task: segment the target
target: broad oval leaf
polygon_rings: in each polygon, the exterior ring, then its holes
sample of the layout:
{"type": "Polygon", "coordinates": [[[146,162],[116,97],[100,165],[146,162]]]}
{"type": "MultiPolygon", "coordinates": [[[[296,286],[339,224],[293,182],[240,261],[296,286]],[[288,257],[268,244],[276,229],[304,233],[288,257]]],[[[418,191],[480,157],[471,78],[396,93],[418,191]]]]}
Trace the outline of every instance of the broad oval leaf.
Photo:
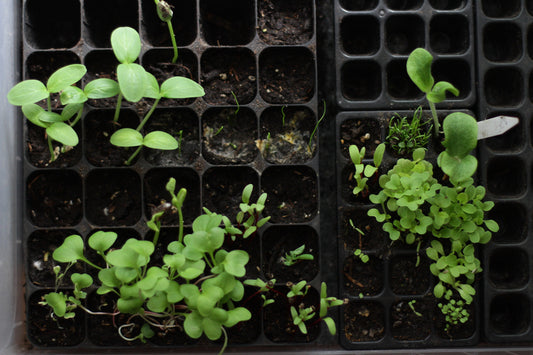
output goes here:
{"type": "Polygon", "coordinates": [[[156,78],[150,73],[146,71],[146,85],[144,95],[144,97],[155,99],[157,99],[161,98],[159,85],[156,78]]]}
{"type": "Polygon", "coordinates": [[[203,333],[202,326],[202,319],[203,319],[197,311],[193,311],[192,313],[186,314],[185,319],[183,326],[185,331],[188,336],[194,339],[198,339],[203,333]]]}
{"type": "Polygon", "coordinates": [[[171,98],[175,99],[200,97],[205,95],[205,92],[201,85],[190,79],[183,77],[173,77],[164,81],[161,87],[161,96],[167,98],[171,98]]]}
{"type": "Polygon", "coordinates": [[[173,150],[178,148],[178,143],[176,139],[171,135],[165,132],[161,131],[154,131],[149,133],[144,137],[143,144],[145,146],[153,149],[168,150],[173,150]]]}
{"type": "Polygon", "coordinates": [[[30,79],[21,82],[15,85],[8,93],[7,98],[10,104],[17,106],[21,106],[34,103],[40,101],[49,97],[49,93],[47,89],[43,83],[37,80],[30,79]]]}
{"type": "Polygon", "coordinates": [[[470,115],[460,112],[455,112],[445,117],[443,124],[443,128],[445,136],[445,139],[442,144],[446,147],[446,151],[452,156],[456,156],[461,158],[466,156],[476,147],[477,143],[478,126],[476,120],[470,115]]]}
{"type": "Polygon", "coordinates": [[[138,102],[143,96],[145,92],[146,77],[146,73],[145,69],[141,66],[132,62],[127,64],[120,64],[117,68],[117,77],[120,89],[125,99],[131,102],[138,102]]]}
{"type": "Polygon", "coordinates": [[[88,274],[73,273],[71,276],[71,280],[79,289],[86,288],[92,285],[93,281],[92,277],[88,274]]]}
{"type": "Polygon", "coordinates": [[[72,104],[67,104],[61,112],[62,121],[64,121],[68,120],[81,111],[83,107],[83,103],[70,103],[72,104]]]}
{"type": "Polygon", "coordinates": [[[100,78],[94,80],[90,82],[85,86],[84,91],[88,98],[92,99],[96,99],[109,98],[115,96],[119,94],[120,90],[119,86],[117,82],[111,79],[105,78],[100,78]]]}
{"type": "Polygon", "coordinates": [[[121,285],[121,281],[117,278],[115,274],[116,268],[114,267],[112,268],[107,268],[103,269],[98,272],[98,278],[101,282],[104,285],[111,288],[118,287],[121,285]]]}
{"type": "Polygon", "coordinates": [[[79,88],[75,86],[68,86],[68,87],[64,89],[61,93],[60,98],[60,100],[63,105],[72,104],[80,104],[86,102],[88,98],[87,97],[85,93],[79,88]]]}
{"type": "Polygon", "coordinates": [[[62,122],[54,123],[46,129],[47,134],[54,140],[59,142],[65,145],[72,146],[76,146],[79,141],[77,134],[71,126],[62,122]]]}
{"type": "Polygon", "coordinates": [[[52,255],[54,259],[59,262],[74,262],[84,258],[83,253],[84,246],[83,239],[78,235],[71,235],[66,238],[61,246],[60,246],[54,251],[52,255]]]}
{"type": "Polygon", "coordinates": [[[413,82],[422,92],[426,93],[430,92],[433,87],[434,83],[434,79],[431,73],[431,66],[433,59],[432,55],[426,50],[422,48],[417,48],[409,55],[406,66],[407,72],[409,76],[413,82]]]}
{"type": "Polygon", "coordinates": [[[228,317],[224,324],[227,327],[232,327],[238,323],[244,321],[246,321],[251,319],[251,314],[249,310],[243,307],[238,307],[228,311],[227,312],[228,317]]]}
{"type": "Polygon", "coordinates": [[[117,234],[114,232],[109,232],[99,231],[89,236],[88,243],[91,248],[97,251],[103,252],[110,248],[113,245],[117,238],[117,234]]]}
{"type": "Polygon", "coordinates": [[[130,27],[119,27],[114,30],[111,35],[111,43],[113,51],[120,63],[133,63],[138,57],[140,53],[141,49],[141,44],[140,37],[137,31],[130,27]]]}
{"type": "Polygon", "coordinates": [[[143,144],[143,138],[141,133],[131,128],[122,128],[117,131],[111,136],[110,141],[113,145],[121,147],[134,147],[139,146],[143,144]]]}
{"type": "Polygon", "coordinates": [[[32,123],[40,127],[45,128],[47,127],[47,124],[39,120],[39,116],[42,112],[46,111],[43,108],[37,105],[32,103],[33,104],[26,104],[22,106],[22,111],[25,117],[32,123]]]}
{"type": "Polygon", "coordinates": [[[57,113],[44,110],[42,111],[41,111],[37,117],[39,121],[45,123],[45,124],[49,124],[57,122],[62,122],[65,120],[64,119],[61,115],[57,113]]]}
{"type": "Polygon", "coordinates": [[[436,83],[434,87],[432,88],[431,92],[427,93],[427,97],[428,101],[435,103],[439,103],[445,100],[447,91],[451,93],[455,96],[459,96],[459,90],[452,85],[450,82],[441,81],[436,83]]]}
{"type": "Polygon", "coordinates": [[[61,68],[54,72],[49,78],[46,85],[47,88],[50,93],[56,93],[66,89],[67,87],[72,85],[79,81],[83,77],[87,71],[86,67],[81,64],[72,64],[61,68]]]}

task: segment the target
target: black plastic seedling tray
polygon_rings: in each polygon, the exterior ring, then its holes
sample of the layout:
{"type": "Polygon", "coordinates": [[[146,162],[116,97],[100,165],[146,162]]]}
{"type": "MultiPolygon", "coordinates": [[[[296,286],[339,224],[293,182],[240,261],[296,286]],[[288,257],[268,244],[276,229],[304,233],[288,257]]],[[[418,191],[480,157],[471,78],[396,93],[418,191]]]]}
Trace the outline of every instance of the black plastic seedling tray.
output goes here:
{"type": "Polygon", "coordinates": [[[423,95],[409,79],[404,69],[409,53],[417,47],[424,47],[434,55],[433,75],[439,80],[452,82],[460,90],[460,96],[447,101],[443,108],[467,108],[474,104],[476,99],[474,22],[472,0],[443,1],[437,0],[432,1],[414,0],[399,1],[393,0],[372,0],[368,1],[348,0],[335,0],[335,29],[336,101],[339,107],[344,110],[387,109],[409,109],[423,103],[423,95]]]}
{"type": "MultiPolygon", "coordinates": [[[[128,238],[151,238],[146,222],[151,216],[151,209],[168,197],[163,187],[170,177],[176,177],[177,186],[188,189],[185,207],[185,224],[189,226],[204,206],[212,211],[236,216],[242,188],[249,183],[254,185],[256,199],[261,190],[269,194],[264,214],[273,217],[247,249],[252,256],[250,271],[252,277],[277,278],[280,286],[288,280],[285,271],[274,268],[279,258],[275,251],[287,252],[305,243],[316,257],[308,272],[303,275],[317,293],[322,279],[319,201],[318,139],[315,135],[311,154],[285,154],[281,145],[279,154],[259,149],[263,140],[293,131],[303,135],[304,150],[317,120],[317,79],[315,3],[311,0],[303,0],[291,5],[279,0],[235,1],[222,6],[216,1],[205,0],[169,1],[176,15],[174,20],[179,50],[178,66],[205,87],[205,98],[161,102],[145,131],[167,127],[173,133],[183,130],[183,154],[154,152],[146,148],[129,168],[122,164],[130,153],[110,146],[105,140],[115,129],[112,124],[113,104],[90,101],[78,126],[80,144],[55,162],[48,165],[46,153],[34,147],[35,128],[24,123],[23,171],[24,187],[24,219],[22,231],[26,274],[27,328],[29,341],[37,347],[73,346],[80,350],[103,346],[127,346],[116,335],[105,339],[95,339],[94,332],[98,326],[92,317],[79,314],[80,324],[67,323],[66,328],[47,343],[39,338],[50,315],[37,304],[42,294],[53,289],[54,280],[51,268],[51,253],[69,234],[79,234],[85,239],[97,230],[113,230],[122,241],[128,238]],[[238,108],[232,93],[237,97],[240,108],[236,118],[238,129],[226,128],[218,135],[210,135],[208,130],[222,126],[221,118],[232,114],[238,108]],[[278,37],[280,26],[296,26],[285,21],[303,17],[301,28],[296,27],[287,38],[278,37]],[[239,154],[230,154],[224,144],[229,139],[237,146],[239,154]],[[102,144],[111,152],[109,156],[99,154],[102,144]],[[288,85],[294,85],[293,96],[286,92],[288,85]],[[281,125],[282,113],[286,114],[287,126],[281,125]]],[[[22,36],[23,79],[37,79],[45,81],[52,72],[67,64],[82,63],[88,70],[86,81],[107,75],[113,78],[117,62],[110,47],[109,35],[118,26],[131,26],[141,34],[142,47],[139,63],[155,75],[164,70],[172,54],[166,26],[157,16],[153,2],[112,0],[101,1],[25,0],[22,4],[23,21],[22,36]]],[[[245,346],[284,346],[304,342],[306,348],[332,344],[335,340],[317,326],[315,333],[299,340],[270,334],[262,320],[272,318],[266,310],[254,313],[255,321],[245,346]]],[[[144,103],[138,104],[125,103],[120,115],[122,127],[136,127],[144,103]]],[[[176,231],[176,220],[164,221],[163,232],[169,235],[176,231]]],[[[210,342],[177,340],[172,345],[196,344],[205,347],[210,342]]],[[[88,300],[89,305],[97,300],[93,293],[88,300]]],[[[146,346],[159,346],[161,342],[153,341],[146,346]]],[[[211,344],[213,350],[221,344],[211,344]]]]}

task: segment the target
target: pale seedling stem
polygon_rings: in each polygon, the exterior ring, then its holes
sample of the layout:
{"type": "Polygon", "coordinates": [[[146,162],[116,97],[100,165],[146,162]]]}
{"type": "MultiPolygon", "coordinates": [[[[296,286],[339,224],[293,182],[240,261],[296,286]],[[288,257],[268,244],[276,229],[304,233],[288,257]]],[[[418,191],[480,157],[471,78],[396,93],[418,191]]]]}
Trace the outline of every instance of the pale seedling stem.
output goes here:
{"type": "Polygon", "coordinates": [[[160,98],[159,98],[157,99],[156,99],[150,110],[145,116],[143,119],[143,120],[138,126],[135,130],[140,131],[146,123],[154,111],[157,105],[160,100],[160,98]]]}
{"type": "Polygon", "coordinates": [[[167,23],[173,47],[174,55],[172,60],[172,64],[174,64],[177,62],[178,54],[178,50],[174,32],[173,29],[173,27],[170,19],[169,21],[168,19],[167,23]]]}
{"type": "Polygon", "coordinates": [[[121,106],[123,96],[121,91],[119,94],[117,98],[117,103],[115,112],[114,117],[114,122],[118,122],[119,114],[121,106]]]}
{"type": "Polygon", "coordinates": [[[435,136],[438,136],[440,128],[440,124],[439,123],[435,105],[434,103],[428,100],[434,122],[434,132],[435,136]]]}

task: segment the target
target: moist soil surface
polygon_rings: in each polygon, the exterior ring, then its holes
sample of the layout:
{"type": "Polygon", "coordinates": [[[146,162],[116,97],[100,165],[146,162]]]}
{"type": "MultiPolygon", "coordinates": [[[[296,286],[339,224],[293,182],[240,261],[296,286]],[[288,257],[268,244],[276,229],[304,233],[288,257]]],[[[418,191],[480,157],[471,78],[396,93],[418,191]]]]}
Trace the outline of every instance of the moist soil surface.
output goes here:
{"type": "Polygon", "coordinates": [[[308,42],[313,36],[313,14],[312,2],[307,0],[296,0],[292,1],[280,0],[263,0],[258,2],[258,32],[261,39],[266,43],[271,45],[282,44],[302,44],[308,42]]]}
{"type": "Polygon", "coordinates": [[[341,235],[344,249],[348,251],[354,251],[357,249],[364,250],[372,250],[384,252],[386,248],[388,241],[382,228],[381,224],[377,222],[375,218],[367,216],[367,209],[357,209],[353,210],[346,210],[343,215],[341,230],[341,235]],[[353,227],[360,229],[364,233],[363,235],[353,227]],[[354,226],[350,225],[350,219],[354,226]]]}
{"type": "Polygon", "coordinates": [[[384,336],[385,330],[385,316],[383,308],[379,303],[371,302],[350,302],[348,305],[344,306],[344,328],[345,336],[349,342],[375,341],[380,339],[384,336]]]}
{"type": "Polygon", "coordinates": [[[376,295],[380,293],[383,288],[383,261],[375,256],[373,255],[369,255],[369,262],[363,263],[358,256],[350,256],[345,260],[343,272],[344,275],[343,280],[346,291],[353,296],[359,296],[359,294],[368,295],[376,295]]]}
{"type": "Polygon", "coordinates": [[[421,295],[428,291],[430,284],[431,275],[427,258],[423,255],[420,256],[420,264],[416,267],[417,255],[402,255],[392,257],[390,263],[390,285],[392,290],[395,294],[408,295],[421,295]]]}
{"type": "Polygon", "coordinates": [[[423,340],[430,334],[432,322],[432,311],[433,303],[428,300],[417,300],[412,304],[414,311],[411,308],[408,300],[403,300],[393,305],[391,310],[392,336],[399,340],[423,340]],[[416,310],[419,314],[415,314],[416,310]]]}
{"type": "Polygon", "coordinates": [[[373,119],[348,119],[341,124],[340,129],[340,140],[342,153],[346,158],[350,159],[349,148],[350,145],[355,145],[360,149],[365,146],[366,150],[365,157],[371,159],[376,148],[381,142],[381,125],[380,121],[373,119]]]}
{"type": "MultiPolygon", "coordinates": [[[[39,168],[51,167],[52,168],[63,168],[72,166],[81,159],[82,152],[81,143],[74,147],[65,147],[63,152],[61,152],[63,145],[58,142],[53,141],[52,145],[55,152],[59,153],[56,159],[51,163],[51,154],[48,146],[48,142],[44,128],[36,126],[28,122],[27,127],[27,131],[26,148],[28,160],[35,166],[39,168]]],[[[79,138],[80,136],[80,124],[79,121],[75,128],[79,138]]]]}

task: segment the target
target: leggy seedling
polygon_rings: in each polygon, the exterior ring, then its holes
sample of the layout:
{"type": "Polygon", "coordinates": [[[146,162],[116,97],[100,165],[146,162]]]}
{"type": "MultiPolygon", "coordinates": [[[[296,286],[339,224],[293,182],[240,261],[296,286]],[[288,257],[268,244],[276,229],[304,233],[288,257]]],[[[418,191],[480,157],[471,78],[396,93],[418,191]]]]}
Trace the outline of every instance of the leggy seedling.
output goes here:
{"type": "Polygon", "coordinates": [[[166,23],[168,28],[170,37],[173,47],[174,54],[172,59],[172,63],[175,64],[177,60],[178,56],[178,50],[174,32],[172,22],[173,12],[170,5],[166,1],[162,0],[154,0],[156,5],[156,10],[160,20],[166,23]]]}

